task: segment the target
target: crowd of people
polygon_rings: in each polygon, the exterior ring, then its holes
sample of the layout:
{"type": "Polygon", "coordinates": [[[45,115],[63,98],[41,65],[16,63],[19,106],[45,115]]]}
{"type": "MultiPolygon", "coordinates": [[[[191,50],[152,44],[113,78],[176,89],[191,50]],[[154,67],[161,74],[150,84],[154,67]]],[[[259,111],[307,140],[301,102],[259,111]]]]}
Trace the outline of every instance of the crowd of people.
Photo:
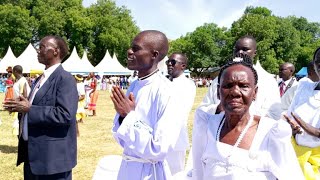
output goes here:
{"type": "MultiPolygon", "coordinates": [[[[235,42],[234,52],[221,68],[218,77],[205,83],[208,87],[208,92],[195,112],[192,134],[192,144],[189,156],[192,163],[190,170],[185,168],[186,153],[190,146],[188,135],[188,117],[195,100],[197,83],[184,75],[189,59],[184,53],[176,52],[168,55],[169,44],[166,35],[157,30],[148,30],[138,33],[127,52],[127,67],[135,73],[130,77],[102,77],[100,87],[105,91],[110,83],[110,97],[116,111],[112,129],[113,137],[123,149],[122,160],[116,177],[101,177],[105,179],[134,180],[147,179],[163,180],[172,179],[194,179],[198,180],[221,179],[265,179],[274,180],[299,179],[316,180],[320,179],[319,169],[320,165],[320,48],[315,51],[313,59],[308,66],[308,76],[298,81],[294,76],[295,69],[293,64],[286,62],[280,65],[278,80],[252,63],[257,53],[257,42],[253,36],[242,36],[235,42]],[[169,58],[166,61],[169,77],[164,76],[158,69],[158,64],[167,54],[169,58]]],[[[45,71],[30,84],[23,76],[21,65],[8,70],[6,97],[3,106],[5,110],[15,114],[15,134],[19,137],[17,165],[24,163],[24,179],[72,179],[72,169],[77,165],[77,136],[80,132],[76,122],[82,122],[86,116],[86,109],[90,110],[90,115],[97,116],[96,108],[99,91],[98,77],[92,72],[86,77],[78,74],[74,76],[64,70],[61,63],[68,52],[66,41],[57,36],[46,36],[40,42],[38,51],[38,61],[46,66],[45,71]]]]}

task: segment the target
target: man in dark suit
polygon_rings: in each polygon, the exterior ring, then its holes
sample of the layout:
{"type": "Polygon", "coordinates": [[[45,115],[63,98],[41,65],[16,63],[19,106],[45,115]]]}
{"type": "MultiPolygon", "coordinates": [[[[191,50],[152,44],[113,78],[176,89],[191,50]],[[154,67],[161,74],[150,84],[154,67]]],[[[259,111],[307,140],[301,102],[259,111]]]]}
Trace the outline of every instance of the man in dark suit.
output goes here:
{"type": "Polygon", "coordinates": [[[44,73],[36,80],[35,84],[32,88],[28,99],[20,95],[19,99],[4,102],[5,109],[11,112],[18,112],[21,114],[20,123],[20,129],[18,151],[18,158],[17,165],[24,163],[24,180],[53,180],[72,179],[72,168],[76,166],[77,160],[76,115],[78,100],[78,95],[75,80],[70,73],[66,72],[61,65],[62,61],[68,53],[68,48],[66,43],[62,38],[55,36],[46,36],[41,40],[37,51],[39,62],[45,65],[44,73]]]}

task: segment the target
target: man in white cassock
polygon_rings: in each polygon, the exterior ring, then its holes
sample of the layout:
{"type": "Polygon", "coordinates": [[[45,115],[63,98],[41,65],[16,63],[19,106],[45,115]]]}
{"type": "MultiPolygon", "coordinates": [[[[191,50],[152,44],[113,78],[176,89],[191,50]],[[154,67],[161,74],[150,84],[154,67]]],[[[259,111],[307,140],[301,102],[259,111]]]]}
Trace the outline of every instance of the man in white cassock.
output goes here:
{"type": "MultiPolygon", "coordinates": [[[[280,95],[278,89],[278,85],[275,79],[271,75],[266,73],[267,72],[257,70],[258,75],[259,79],[258,85],[259,89],[256,100],[250,108],[251,112],[253,111],[257,115],[262,116],[266,116],[275,119],[280,119],[281,111],[281,102],[280,95]]],[[[219,105],[220,101],[217,97],[217,78],[215,78],[212,84],[209,88],[208,92],[204,98],[199,108],[200,109],[205,112],[212,113],[210,114],[220,113],[221,109],[219,105]]],[[[256,54],[256,47],[257,49],[256,40],[251,36],[243,36],[236,41],[234,49],[234,54],[246,54],[251,57],[252,61],[256,54]]],[[[253,68],[257,69],[256,67],[253,68]]]]}
{"type": "Polygon", "coordinates": [[[178,119],[172,119],[172,121],[178,121],[182,120],[183,122],[178,140],[175,146],[173,151],[168,154],[166,159],[170,168],[172,175],[184,170],[185,162],[186,150],[189,149],[188,126],[188,117],[193,105],[196,92],[196,88],[195,83],[184,75],[184,71],[187,66],[187,58],[184,54],[180,53],[173,53],[166,62],[168,73],[172,82],[173,88],[175,92],[173,95],[179,100],[176,102],[180,104],[174,109],[179,109],[180,113],[178,119]]]}
{"type": "Polygon", "coordinates": [[[165,160],[169,151],[171,152],[178,139],[183,121],[175,117],[180,114],[176,109],[175,100],[171,90],[171,82],[158,71],[157,64],[164,58],[168,51],[168,40],[164,34],[158,31],[152,30],[148,30],[140,33],[135,37],[127,53],[128,59],[127,58],[128,69],[138,71],[138,79],[132,83],[127,91],[127,95],[117,86],[113,87],[111,97],[117,112],[112,130],[115,139],[123,148],[123,158],[117,178],[119,180],[147,180],[151,179],[160,180],[166,180],[172,178],[170,170],[165,160]]]}

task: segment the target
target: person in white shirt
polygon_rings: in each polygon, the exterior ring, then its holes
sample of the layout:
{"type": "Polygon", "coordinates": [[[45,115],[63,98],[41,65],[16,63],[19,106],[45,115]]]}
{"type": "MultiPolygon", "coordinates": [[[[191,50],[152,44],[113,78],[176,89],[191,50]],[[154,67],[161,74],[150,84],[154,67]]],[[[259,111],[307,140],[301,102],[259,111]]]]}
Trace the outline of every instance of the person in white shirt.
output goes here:
{"type": "Polygon", "coordinates": [[[280,96],[282,97],[288,90],[289,89],[297,85],[299,83],[293,75],[295,71],[295,68],[293,64],[288,62],[281,64],[279,68],[279,72],[280,82],[278,83],[279,87],[280,96]]]}
{"type": "MultiPolygon", "coordinates": [[[[15,99],[19,98],[21,95],[26,98],[27,98],[30,92],[30,87],[27,80],[23,75],[23,70],[22,66],[18,65],[17,65],[13,67],[12,72],[16,80],[13,86],[14,96],[15,99]]],[[[19,126],[18,113],[14,111],[13,116],[14,120],[13,125],[13,133],[14,135],[18,135],[19,134],[18,132],[19,126]]]]}
{"type": "Polygon", "coordinates": [[[179,137],[181,127],[184,122],[178,115],[180,111],[176,104],[178,100],[174,95],[171,86],[171,82],[159,72],[157,65],[166,55],[168,51],[168,39],[162,32],[154,30],[147,30],[139,33],[133,40],[130,48],[127,52],[127,58],[128,69],[139,71],[138,79],[131,84],[125,95],[119,86],[114,86],[111,94],[111,98],[117,113],[115,117],[112,132],[115,139],[123,147],[123,158],[117,179],[120,180],[136,180],[147,179],[164,180],[171,179],[172,175],[166,161],[167,154],[173,150],[179,137]]]}
{"type": "MultiPolygon", "coordinates": [[[[307,180],[318,180],[320,176],[320,120],[320,81],[318,80],[317,82],[305,81],[299,84],[296,93],[288,110],[286,115],[284,117],[291,125],[293,132],[293,136],[294,138],[292,143],[296,151],[297,156],[301,167],[307,180]]],[[[314,70],[320,79],[320,47],[314,52],[314,70]]]]}
{"type": "Polygon", "coordinates": [[[129,87],[132,83],[132,82],[138,79],[138,75],[137,77],[138,73],[137,71],[134,71],[132,75],[132,77],[131,75],[128,79],[129,87]]]}
{"type": "MultiPolygon", "coordinates": [[[[176,108],[179,108],[181,113],[180,112],[179,118],[182,119],[183,123],[180,129],[181,129],[178,141],[174,147],[174,151],[168,153],[166,160],[167,160],[171,171],[172,175],[184,170],[185,162],[186,150],[189,149],[188,126],[188,117],[193,105],[196,92],[196,87],[193,81],[187,78],[184,74],[184,72],[187,66],[188,62],[186,55],[179,53],[172,53],[166,62],[168,73],[172,82],[175,93],[173,95],[177,97],[179,101],[178,100],[179,106],[176,108]]],[[[172,119],[172,121],[176,121],[178,119],[172,119]]]]}
{"type": "Polygon", "coordinates": [[[195,121],[199,122],[193,127],[198,130],[192,135],[194,171],[193,172],[193,179],[198,180],[209,180],[213,179],[234,180],[241,179],[252,180],[260,179],[269,180],[284,180],[288,179],[303,180],[304,178],[295,155],[294,149],[291,144],[291,131],[290,126],[285,120],[275,120],[270,118],[257,115],[249,109],[253,101],[257,98],[258,86],[258,76],[256,71],[253,67],[249,56],[231,58],[220,71],[218,78],[218,95],[223,111],[218,114],[211,114],[198,109],[195,114],[195,121]]]}
{"type": "Polygon", "coordinates": [[[315,82],[319,81],[319,79],[315,71],[314,72],[313,62],[310,62],[307,66],[307,70],[308,76],[300,79],[298,82],[298,85],[293,86],[287,90],[285,94],[281,97],[281,107],[284,112],[286,112],[291,104],[292,101],[295,94],[296,90],[301,82],[307,81],[311,82],[315,82]]]}

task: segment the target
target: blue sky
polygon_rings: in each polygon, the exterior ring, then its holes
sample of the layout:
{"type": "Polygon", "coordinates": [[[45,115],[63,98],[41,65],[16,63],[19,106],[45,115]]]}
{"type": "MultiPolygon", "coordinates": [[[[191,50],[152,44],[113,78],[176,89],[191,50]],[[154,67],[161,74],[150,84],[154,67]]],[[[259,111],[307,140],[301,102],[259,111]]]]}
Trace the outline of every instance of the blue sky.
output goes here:
{"type": "MultiPolygon", "coordinates": [[[[274,15],[285,17],[290,15],[294,15],[298,17],[302,16],[313,22],[320,22],[320,17],[318,14],[320,1],[316,0],[310,0],[306,1],[298,0],[115,0],[116,4],[120,6],[124,5],[131,10],[131,14],[141,30],[154,29],[162,31],[171,39],[175,39],[189,32],[194,31],[196,27],[203,25],[205,23],[215,23],[219,26],[230,27],[233,21],[236,21],[243,13],[247,6],[261,6],[266,7],[272,11],[274,15]]],[[[91,4],[96,2],[96,0],[83,0],[83,5],[87,7],[91,4]]]]}

